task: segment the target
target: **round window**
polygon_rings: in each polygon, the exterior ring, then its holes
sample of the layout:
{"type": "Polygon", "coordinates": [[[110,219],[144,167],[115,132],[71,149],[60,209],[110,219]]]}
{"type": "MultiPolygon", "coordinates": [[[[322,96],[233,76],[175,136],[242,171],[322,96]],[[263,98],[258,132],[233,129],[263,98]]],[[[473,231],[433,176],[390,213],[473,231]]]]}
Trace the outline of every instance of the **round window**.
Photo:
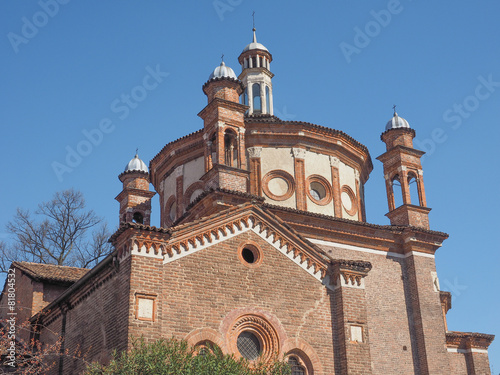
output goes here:
{"type": "Polygon", "coordinates": [[[261,347],[260,342],[256,335],[248,331],[244,331],[240,333],[237,339],[237,346],[238,350],[243,357],[251,361],[257,359],[260,355],[261,351],[261,347]]]}
{"type": "Polygon", "coordinates": [[[261,251],[256,243],[250,241],[241,244],[238,248],[238,257],[241,262],[246,266],[251,268],[258,267],[262,261],[261,251]]]}
{"type": "Polygon", "coordinates": [[[280,177],[276,177],[276,178],[271,179],[268,184],[269,191],[273,194],[277,196],[282,196],[286,194],[289,188],[288,184],[286,180],[280,177]]]}
{"type": "Polygon", "coordinates": [[[324,186],[320,183],[316,181],[310,183],[309,191],[312,197],[318,201],[323,199],[326,195],[326,190],[324,186]]]}
{"type": "Polygon", "coordinates": [[[324,206],[330,203],[333,197],[331,186],[329,181],[325,178],[319,175],[312,175],[308,177],[306,182],[308,187],[307,186],[306,192],[309,199],[314,203],[321,206],[324,206]]]}
{"type": "Polygon", "coordinates": [[[251,264],[255,262],[256,258],[254,253],[251,249],[245,248],[242,251],[242,256],[243,258],[246,262],[251,264]]]}

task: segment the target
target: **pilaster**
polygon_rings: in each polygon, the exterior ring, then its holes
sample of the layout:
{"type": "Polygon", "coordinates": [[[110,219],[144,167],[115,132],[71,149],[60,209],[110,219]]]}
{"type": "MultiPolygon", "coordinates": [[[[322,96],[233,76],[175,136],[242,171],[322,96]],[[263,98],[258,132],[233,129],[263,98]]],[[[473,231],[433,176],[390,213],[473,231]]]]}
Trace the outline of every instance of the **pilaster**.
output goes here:
{"type": "Polygon", "coordinates": [[[372,267],[369,262],[359,261],[336,260],[332,261],[329,273],[333,288],[333,310],[332,314],[334,318],[335,364],[336,373],[344,375],[368,375],[372,374],[371,361],[365,287],[365,278],[372,267]]]}

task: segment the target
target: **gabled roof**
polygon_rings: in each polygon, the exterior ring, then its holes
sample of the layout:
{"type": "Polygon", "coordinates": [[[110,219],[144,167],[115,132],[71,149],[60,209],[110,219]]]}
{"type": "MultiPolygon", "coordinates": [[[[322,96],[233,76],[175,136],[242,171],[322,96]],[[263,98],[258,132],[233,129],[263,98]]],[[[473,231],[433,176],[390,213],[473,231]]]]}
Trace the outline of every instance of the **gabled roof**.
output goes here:
{"type": "Polygon", "coordinates": [[[13,262],[12,266],[20,270],[33,279],[40,281],[44,281],[58,283],[74,283],[91,270],[90,269],[47,264],[34,263],[30,262],[13,262]]]}
{"type": "Polygon", "coordinates": [[[325,276],[328,266],[332,260],[325,252],[302,236],[282,220],[267,209],[255,203],[245,203],[193,221],[170,228],[171,233],[163,252],[165,264],[215,244],[240,233],[249,230],[254,232],[309,273],[319,280],[325,276]]]}

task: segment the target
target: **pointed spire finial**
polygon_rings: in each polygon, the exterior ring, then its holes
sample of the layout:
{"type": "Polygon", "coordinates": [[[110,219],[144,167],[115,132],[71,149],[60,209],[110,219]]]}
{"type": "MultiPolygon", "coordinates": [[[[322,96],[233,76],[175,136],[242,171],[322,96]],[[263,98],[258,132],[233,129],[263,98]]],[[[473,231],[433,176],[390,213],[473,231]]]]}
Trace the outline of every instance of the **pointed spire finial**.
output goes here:
{"type": "Polygon", "coordinates": [[[396,109],[396,105],[394,104],[393,106],[394,116],[398,115],[397,114],[396,109]]]}
{"type": "Polygon", "coordinates": [[[221,65],[224,65],[224,54],[222,54],[221,57],[221,65]]]}
{"type": "Polygon", "coordinates": [[[136,148],[136,153],[135,157],[138,157],[138,148],[136,148]]]}
{"type": "Polygon", "coordinates": [[[253,43],[256,43],[257,42],[256,37],[255,19],[255,12],[254,10],[252,14],[253,20],[253,43]]]}

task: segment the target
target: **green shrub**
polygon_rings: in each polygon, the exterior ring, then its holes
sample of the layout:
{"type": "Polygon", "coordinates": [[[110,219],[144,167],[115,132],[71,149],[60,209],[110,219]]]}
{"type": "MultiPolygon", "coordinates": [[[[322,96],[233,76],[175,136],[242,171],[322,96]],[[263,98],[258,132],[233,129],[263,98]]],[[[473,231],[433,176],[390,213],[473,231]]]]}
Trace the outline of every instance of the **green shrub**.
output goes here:
{"type": "Polygon", "coordinates": [[[277,358],[267,363],[251,363],[243,358],[237,359],[232,355],[224,355],[218,347],[213,347],[203,350],[201,354],[195,349],[190,347],[186,341],[180,341],[173,338],[169,339],[163,339],[147,344],[142,338],[133,341],[131,351],[120,353],[115,351],[109,365],[91,364],[86,371],[85,375],[289,375],[291,372],[288,364],[277,358]]]}

